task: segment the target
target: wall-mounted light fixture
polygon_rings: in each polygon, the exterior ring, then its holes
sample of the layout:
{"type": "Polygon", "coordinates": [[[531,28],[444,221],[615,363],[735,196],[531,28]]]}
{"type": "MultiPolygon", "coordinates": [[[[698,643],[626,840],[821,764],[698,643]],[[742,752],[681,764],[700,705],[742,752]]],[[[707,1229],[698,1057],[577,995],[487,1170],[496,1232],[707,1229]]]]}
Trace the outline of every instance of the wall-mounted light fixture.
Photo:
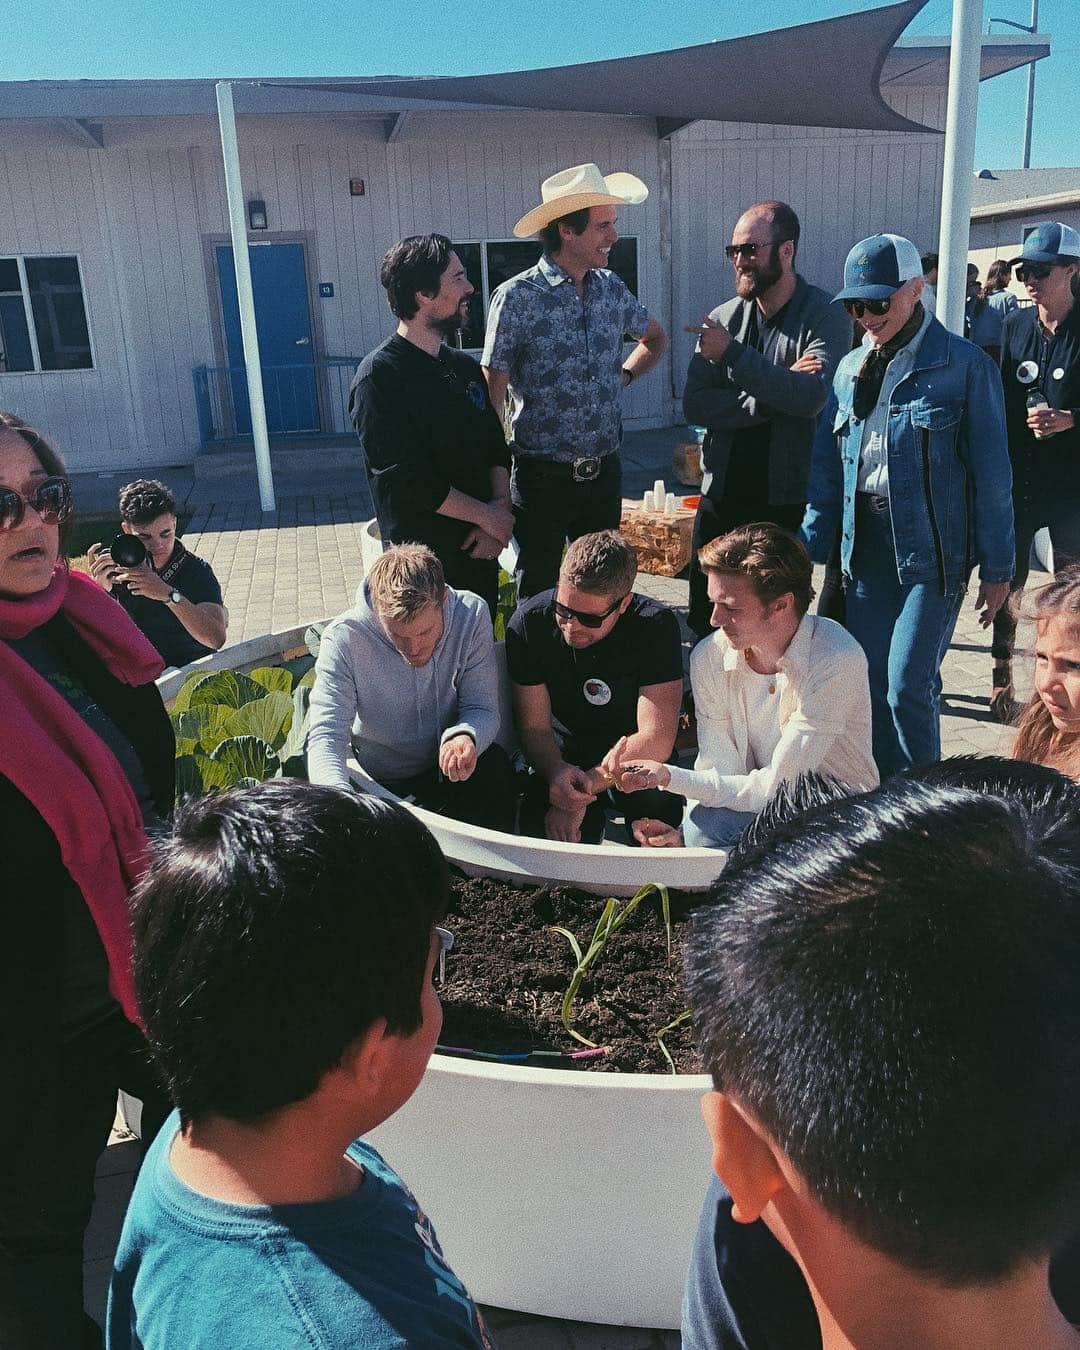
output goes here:
{"type": "Polygon", "coordinates": [[[253,231],[258,230],[266,230],[268,226],[266,204],[264,200],[252,199],[247,204],[249,228],[253,231]]]}

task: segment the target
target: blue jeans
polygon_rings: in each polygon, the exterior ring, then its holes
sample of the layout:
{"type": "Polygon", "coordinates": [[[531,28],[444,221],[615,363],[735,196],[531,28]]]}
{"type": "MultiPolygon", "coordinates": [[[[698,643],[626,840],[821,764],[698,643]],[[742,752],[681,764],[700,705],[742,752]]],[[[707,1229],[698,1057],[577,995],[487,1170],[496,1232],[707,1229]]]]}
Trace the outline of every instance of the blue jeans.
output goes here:
{"type": "Polygon", "coordinates": [[[738,811],[730,808],[705,806],[698,801],[687,807],[683,822],[684,846],[689,847],[708,847],[729,850],[735,846],[744,831],[756,819],[756,813],[738,811]]]}
{"type": "Polygon", "coordinates": [[[965,590],[964,584],[954,583],[944,590],[939,582],[901,584],[899,579],[887,501],[859,492],[856,505],[854,550],[851,564],[852,580],[847,593],[847,627],[863,648],[867,658],[873,717],[873,754],[882,780],[909,765],[934,762],[940,758],[940,667],[954,631],[965,590]]]}

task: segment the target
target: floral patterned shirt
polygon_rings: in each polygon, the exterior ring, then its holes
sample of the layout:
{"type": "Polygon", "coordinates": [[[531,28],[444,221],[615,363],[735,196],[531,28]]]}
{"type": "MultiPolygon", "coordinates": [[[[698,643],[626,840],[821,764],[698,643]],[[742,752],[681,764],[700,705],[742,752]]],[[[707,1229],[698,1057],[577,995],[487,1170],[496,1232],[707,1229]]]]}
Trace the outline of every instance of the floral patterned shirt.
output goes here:
{"type": "Polygon", "coordinates": [[[650,319],[647,310],[612,270],[591,268],[585,275],[584,295],[580,298],[570,276],[553,260],[544,254],[536,265],[499,286],[491,298],[482,366],[508,373],[512,408],[512,437],[516,456],[533,456],[568,462],[582,456],[603,456],[617,451],[620,441],[623,341],[643,337],[650,319]]]}

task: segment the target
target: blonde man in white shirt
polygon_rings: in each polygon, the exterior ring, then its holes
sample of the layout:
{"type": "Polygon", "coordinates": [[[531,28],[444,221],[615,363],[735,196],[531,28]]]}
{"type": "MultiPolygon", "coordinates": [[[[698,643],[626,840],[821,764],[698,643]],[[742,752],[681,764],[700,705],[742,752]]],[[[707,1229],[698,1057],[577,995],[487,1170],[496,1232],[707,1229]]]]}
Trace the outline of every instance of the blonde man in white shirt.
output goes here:
{"type": "Polygon", "coordinates": [[[781,784],[811,770],[828,774],[860,790],[877,786],[878,778],[871,751],[871,709],[866,660],[861,647],[839,623],[806,613],[813,595],[811,561],[802,543],[788,531],[767,522],[743,526],[708,543],[698,555],[707,579],[714,632],[693,650],[690,668],[698,726],[699,751],[692,770],[653,761],[627,760],[615,751],[621,791],[661,788],[686,796],[687,806],[681,831],[653,820],[638,821],[633,830],[640,844],[654,847],[693,846],[730,847],[781,784]]]}

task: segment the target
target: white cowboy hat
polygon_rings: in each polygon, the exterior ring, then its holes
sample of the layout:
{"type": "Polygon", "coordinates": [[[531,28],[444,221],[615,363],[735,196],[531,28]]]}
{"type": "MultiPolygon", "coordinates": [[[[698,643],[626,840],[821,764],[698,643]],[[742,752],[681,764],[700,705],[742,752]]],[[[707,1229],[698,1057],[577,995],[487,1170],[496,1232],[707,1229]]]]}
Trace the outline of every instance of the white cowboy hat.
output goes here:
{"type": "Polygon", "coordinates": [[[544,180],[541,186],[542,204],[524,215],[512,229],[517,238],[527,238],[537,233],[550,222],[578,210],[594,206],[640,204],[646,200],[649,190],[643,181],[624,171],[603,176],[596,164],[588,163],[562,171],[544,180]]]}

